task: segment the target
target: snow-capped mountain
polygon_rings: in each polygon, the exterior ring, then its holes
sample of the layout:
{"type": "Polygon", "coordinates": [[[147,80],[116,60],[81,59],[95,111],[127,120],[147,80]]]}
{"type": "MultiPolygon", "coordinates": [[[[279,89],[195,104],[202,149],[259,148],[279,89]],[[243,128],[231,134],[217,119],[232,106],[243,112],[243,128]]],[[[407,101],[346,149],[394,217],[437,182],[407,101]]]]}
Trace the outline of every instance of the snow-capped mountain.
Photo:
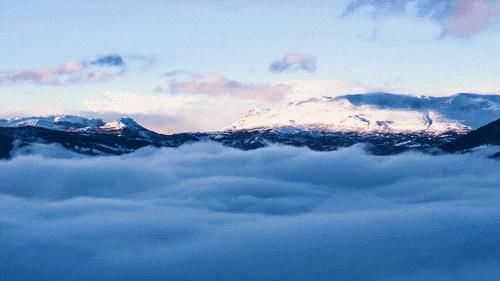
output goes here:
{"type": "Polygon", "coordinates": [[[41,117],[31,117],[15,118],[3,120],[0,119],[0,127],[27,127],[27,126],[43,128],[60,131],[73,132],[78,132],[90,134],[94,133],[111,134],[119,136],[125,136],[129,138],[154,138],[160,135],[143,127],[130,118],[123,118],[105,123],[100,119],[96,119],[70,115],[53,115],[55,116],[41,117]]]}
{"type": "Polygon", "coordinates": [[[360,94],[340,96],[334,99],[345,99],[354,105],[371,105],[383,109],[417,110],[418,111],[432,111],[438,113],[447,119],[454,120],[472,128],[478,128],[500,117],[500,95],[487,95],[464,93],[443,97],[421,96],[411,96],[386,93],[373,93],[369,94],[360,94]]]}
{"type": "MultiPolygon", "coordinates": [[[[58,144],[78,153],[93,155],[104,155],[129,153],[146,146],[167,147],[177,147],[186,143],[201,141],[213,141],[227,146],[245,150],[255,149],[274,144],[307,147],[314,150],[323,151],[334,150],[356,144],[363,144],[369,152],[376,154],[391,154],[411,150],[430,152],[447,148],[447,143],[452,143],[471,130],[492,121],[500,118],[500,96],[487,96],[467,94],[461,94],[449,97],[416,97],[380,93],[373,94],[315,98],[300,102],[296,102],[274,109],[252,110],[247,115],[222,131],[209,133],[187,133],[164,135],[148,130],[129,118],[122,118],[106,123],[101,120],[66,115],[43,117],[31,117],[0,120],[0,158],[10,158],[12,152],[35,143],[58,144]]],[[[490,136],[487,144],[498,143],[498,127],[493,133],[491,125],[465,138],[466,143],[481,143],[483,135],[490,136]]]]}
{"type": "Polygon", "coordinates": [[[7,158],[11,157],[13,152],[25,149],[34,144],[57,144],[62,146],[71,151],[88,155],[117,155],[132,152],[140,148],[148,146],[165,147],[177,147],[187,142],[201,140],[193,134],[186,134],[164,135],[150,131],[144,128],[131,119],[127,118],[122,118],[116,121],[109,122],[99,126],[74,129],[76,127],[71,125],[69,130],[66,130],[60,126],[51,125],[43,122],[37,123],[28,123],[17,126],[0,126],[0,158],[7,158]],[[45,126],[36,126],[41,124],[45,126]]]}
{"type": "Polygon", "coordinates": [[[450,132],[464,133],[500,117],[500,95],[486,95],[460,94],[448,97],[409,96],[383,93],[373,93],[360,95],[350,95],[335,97],[312,98],[304,101],[293,102],[281,107],[272,109],[254,109],[237,121],[221,130],[225,131],[256,130],[279,128],[298,128],[304,130],[316,130],[332,132],[355,132],[364,134],[379,133],[422,133],[436,135],[450,132]]]}
{"type": "Polygon", "coordinates": [[[149,139],[156,138],[160,135],[158,133],[151,131],[143,127],[136,122],[130,118],[120,118],[120,119],[106,123],[101,126],[96,127],[92,130],[95,132],[109,134],[114,134],[118,136],[124,136],[130,138],[138,138],[149,139]]]}
{"type": "Polygon", "coordinates": [[[42,117],[18,117],[10,119],[0,119],[0,127],[21,127],[30,126],[62,131],[79,131],[83,130],[92,129],[104,125],[104,122],[100,119],[91,119],[78,116],[68,115],[52,115],[54,116],[42,117]]]}

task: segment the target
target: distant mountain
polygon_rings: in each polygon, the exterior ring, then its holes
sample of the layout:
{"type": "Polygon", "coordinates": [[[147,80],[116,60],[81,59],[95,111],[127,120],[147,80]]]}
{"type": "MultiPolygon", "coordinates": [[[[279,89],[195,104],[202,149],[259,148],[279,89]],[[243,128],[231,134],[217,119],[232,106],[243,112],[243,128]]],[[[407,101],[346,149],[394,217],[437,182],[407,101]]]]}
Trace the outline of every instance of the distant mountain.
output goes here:
{"type": "Polygon", "coordinates": [[[255,149],[271,145],[285,145],[305,147],[320,151],[330,151],[360,143],[371,153],[383,155],[403,152],[408,150],[431,151],[442,149],[450,152],[467,149],[484,144],[498,144],[498,121],[465,135],[483,120],[493,117],[490,121],[500,118],[500,103],[499,96],[484,96],[468,94],[461,94],[450,97],[415,97],[381,93],[362,95],[351,95],[333,98],[329,97],[316,98],[294,103],[275,109],[254,110],[222,131],[208,133],[202,132],[165,135],[154,132],[143,127],[130,118],[122,118],[106,123],[99,119],[90,119],[77,116],[66,115],[43,117],[29,117],[0,120],[0,158],[8,158],[15,151],[35,143],[58,144],[69,150],[88,155],[115,155],[132,152],[139,148],[147,146],[166,147],[177,147],[188,142],[208,141],[219,142],[226,146],[247,150],[255,149]]]}
{"type": "Polygon", "coordinates": [[[273,129],[204,133],[188,133],[168,135],[159,134],[145,129],[132,120],[125,118],[96,127],[74,130],[72,125],[70,130],[51,129],[29,125],[10,127],[0,127],[0,158],[9,158],[13,152],[21,148],[27,148],[31,144],[59,144],[67,149],[78,153],[90,155],[117,155],[132,152],[145,146],[168,147],[177,147],[189,142],[209,141],[218,142],[226,146],[247,150],[257,149],[273,144],[306,147],[319,151],[328,151],[350,146],[359,143],[365,144],[366,149],[372,153],[381,155],[399,153],[411,149],[423,151],[428,151],[457,138],[459,134],[452,132],[435,136],[416,133],[384,133],[362,134],[351,132],[332,132],[317,130],[306,130],[289,127],[285,127],[273,129]]]}
{"type": "MultiPolygon", "coordinates": [[[[455,152],[464,151],[476,148],[481,146],[488,145],[500,145],[500,119],[497,120],[477,129],[472,131],[467,134],[460,137],[455,140],[445,144],[441,146],[442,149],[449,152],[455,152]]],[[[495,156],[500,158],[500,151],[495,156]]]]}
{"type": "Polygon", "coordinates": [[[59,144],[72,151],[89,155],[117,155],[125,153],[129,153],[146,146],[169,147],[176,147],[190,141],[199,141],[193,134],[178,134],[170,136],[159,134],[143,127],[130,118],[122,118],[106,123],[99,119],[91,119],[77,116],[65,115],[55,115],[46,117],[29,117],[0,120],[0,158],[8,158],[13,151],[34,143],[51,144],[59,144]]]}
{"type": "Polygon", "coordinates": [[[448,97],[409,96],[384,93],[372,93],[347,96],[313,98],[303,101],[290,103],[280,108],[255,109],[248,112],[248,114],[223,129],[223,131],[266,129],[285,127],[293,127],[307,130],[312,129],[333,132],[353,132],[369,134],[374,133],[420,133],[433,135],[451,132],[464,133],[500,117],[500,96],[492,95],[460,94],[448,97]]]}
{"type": "Polygon", "coordinates": [[[130,118],[120,118],[120,119],[106,123],[104,125],[93,128],[86,132],[92,132],[104,134],[113,134],[119,136],[123,136],[128,138],[147,139],[152,140],[161,139],[162,135],[147,129],[143,127],[136,122],[130,118]]]}
{"type": "Polygon", "coordinates": [[[229,132],[199,133],[188,133],[168,135],[164,135],[151,132],[146,133],[134,131],[130,132],[117,126],[103,130],[63,131],[31,126],[22,126],[20,127],[0,127],[0,158],[9,158],[13,152],[33,144],[58,144],[71,151],[88,155],[118,155],[132,152],[140,148],[148,146],[165,147],[177,147],[186,143],[205,141],[217,142],[227,146],[245,150],[251,150],[273,145],[282,145],[304,147],[319,151],[330,151],[360,143],[365,145],[369,152],[380,155],[399,153],[410,149],[424,151],[428,151],[452,140],[456,139],[459,135],[454,133],[431,136],[414,133],[396,134],[384,134],[380,133],[367,135],[350,132],[329,132],[313,130],[308,131],[291,128],[286,128],[229,132]]]}
{"type": "Polygon", "coordinates": [[[140,148],[148,146],[165,147],[177,147],[187,142],[197,141],[201,140],[194,135],[190,134],[163,135],[154,133],[154,137],[150,138],[145,135],[141,136],[133,135],[127,133],[123,134],[110,133],[109,131],[104,132],[94,131],[65,131],[49,129],[43,127],[25,126],[19,127],[0,127],[0,158],[9,158],[13,152],[21,148],[24,148],[32,144],[58,144],[71,151],[88,155],[118,155],[132,152],[140,148]]]}
{"type": "Polygon", "coordinates": [[[124,136],[130,138],[156,138],[160,136],[160,134],[149,130],[141,126],[132,119],[130,118],[121,118],[117,120],[105,123],[100,119],[84,118],[84,117],[69,115],[52,115],[54,116],[42,117],[26,117],[0,120],[0,127],[28,127],[28,126],[60,131],[73,132],[78,132],[90,134],[94,133],[111,134],[119,136],[124,136]]]}
{"type": "Polygon", "coordinates": [[[377,155],[384,155],[400,153],[409,150],[414,150],[432,152],[439,146],[457,138],[460,134],[454,132],[450,132],[445,134],[431,135],[407,132],[408,133],[373,133],[369,134],[354,132],[334,132],[312,129],[308,130],[291,127],[279,127],[281,128],[249,130],[228,131],[210,134],[206,136],[210,140],[221,143],[227,146],[233,147],[245,150],[257,149],[271,145],[282,145],[302,147],[307,147],[313,150],[320,151],[330,151],[358,144],[363,144],[366,150],[377,155]]]}
{"type": "Polygon", "coordinates": [[[104,125],[104,122],[100,119],[91,119],[77,116],[67,115],[52,115],[54,116],[42,117],[21,117],[9,119],[0,119],[0,127],[23,127],[30,126],[62,131],[81,131],[98,127],[104,125]]]}
{"type": "Polygon", "coordinates": [[[428,111],[437,113],[447,119],[455,121],[472,128],[477,128],[486,124],[500,117],[500,95],[489,95],[462,93],[450,96],[441,97],[423,96],[411,96],[386,93],[373,93],[369,94],[359,94],[336,97],[335,99],[346,99],[355,106],[370,105],[382,109],[415,110],[423,112],[428,111]]]}

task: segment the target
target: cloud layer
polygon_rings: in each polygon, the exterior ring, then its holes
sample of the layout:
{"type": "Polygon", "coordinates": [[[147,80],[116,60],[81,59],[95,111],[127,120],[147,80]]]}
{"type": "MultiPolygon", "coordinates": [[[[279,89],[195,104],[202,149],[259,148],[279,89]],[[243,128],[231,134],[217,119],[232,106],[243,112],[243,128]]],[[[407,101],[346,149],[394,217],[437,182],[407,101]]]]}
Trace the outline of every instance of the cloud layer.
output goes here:
{"type": "Polygon", "coordinates": [[[350,1],[344,12],[344,15],[351,15],[361,9],[368,6],[374,8],[374,15],[379,16],[387,14],[395,14],[404,13],[410,5],[416,5],[417,17],[422,17],[431,18],[439,23],[442,27],[443,35],[449,35],[459,37],[468,37],[481,31],[491,26],[496,17],[500,16],[500,5],[497,1],[491,0],[438,0],[434,1],[424,0],[393,0],[389,1],[383,0],[355,0],[350,1]]]}
{"type": "Polygon", "coordinates": [[[279,73],[287,71],[297,71],[301,70],[309,72],[316,72],[316,58],[313,56],[304,54],[296,53],[287,53],[282,59],[274,61],[270,64],[269,69],[272,72],[279,73]]]}
{"type": "Polygon", "coordinates": [[[58,86],[83,83],[99,82],[109,80],[122,74],[132,65],[138,64],[143,69],[149,68],[154,62],[154,59],[149,57],[134,55],[127,57],[128,61],[127,64],[124,57],[116,54],[99,56],[92,60],[70,61],[64,63],[58,66],[49,66],[32,69],[11,70],[7,71],[0,71],[0,85],[6,85],[20,83],[32,83],[38,85],[49,85],[58,86]]]}
{"type": "Polygon", "coordinates": [[[35,148],[43,154],[38,156],[19,156],[12,161],[0,162],[0,243],[2,250],[0,280],[267,280],[496,280],[499,276],[500,219],[498,163],[479,152],[475,154],[439,156],[412,154],[383,157],[366,155],[357,147],[322,154],[299,148],[274,147],[248,152],[239,151],[208,143],[161,150],[148,148],[124,157],[81,158],[49,146],[35,148]]]}
{"type": "MultiPolygon", "coordinates": [[[[166,87],[158,87],[155,91],[162,92],[168,92],[174,94],[182,93],[187,94],[202,94],[214,96],[230,96],[248,99],[274,101],[282,100],[290,89],[288,85],[281,84],[253,83],[239,81],[228,79],[221,75],[201,75],[189,73],[190,78],[187,80],[179,80],[176,78],[170,79],[166,87]]],[[[180,74],[177,72],[169,72],[169,76],[180,74]]]]}

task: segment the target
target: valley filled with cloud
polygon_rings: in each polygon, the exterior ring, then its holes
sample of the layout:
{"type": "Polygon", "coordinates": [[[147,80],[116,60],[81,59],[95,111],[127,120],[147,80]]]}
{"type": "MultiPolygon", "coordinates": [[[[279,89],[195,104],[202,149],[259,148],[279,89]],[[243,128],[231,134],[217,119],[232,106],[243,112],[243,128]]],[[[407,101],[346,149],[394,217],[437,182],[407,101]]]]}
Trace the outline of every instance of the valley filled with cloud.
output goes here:
{"type": "Polygon", "coordinates": [[[369,155],[359,146],[328,152],[315,152],[305,148],[274,146],[252,151],[242,151],[211,143],[199,143],[175,148],[145,148],[124,156],[90,157],[73,154],[57,146],[37,145],[21,151],[11,160],[0,161],[0,249],[0,280],[491,280],[500,275],[500,221],[498,161],[486,157],[492,152],[486,148],[473,153],[449,155],[434,155],[412,152],[390,156],[369,155]]]}
{"type": "Polygon", "coordinates": [[[140,1],[1,0],[0,13],[0,281],[196,281],[465,281],[500,280],[500,78],[500,0],[414,0],[140,1]]]}

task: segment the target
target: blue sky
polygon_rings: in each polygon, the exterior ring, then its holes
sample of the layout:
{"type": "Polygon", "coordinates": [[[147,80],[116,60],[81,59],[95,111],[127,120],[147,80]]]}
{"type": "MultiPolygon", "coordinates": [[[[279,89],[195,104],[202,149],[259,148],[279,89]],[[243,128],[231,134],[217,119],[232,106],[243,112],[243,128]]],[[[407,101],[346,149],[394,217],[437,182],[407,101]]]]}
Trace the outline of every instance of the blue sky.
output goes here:
{"type": "Polygon", "coordinates": [[[284,1],[21,1],[7,1],[0,2],[0,99],[2,116],[60,113],[109,116],[129,115],[138,117],[150,127],[164,131],[176,131],[221,128],[254,106],[270,106],[306,96],[383,90],[408,94],[447,95],[458,92],[500,93],[498,54],[500,50],[499,1],[473,0],[424,0],[284,1]],[[124,65],[96,65],[91,62],[111,56],[123,58],[124,65]]]}

